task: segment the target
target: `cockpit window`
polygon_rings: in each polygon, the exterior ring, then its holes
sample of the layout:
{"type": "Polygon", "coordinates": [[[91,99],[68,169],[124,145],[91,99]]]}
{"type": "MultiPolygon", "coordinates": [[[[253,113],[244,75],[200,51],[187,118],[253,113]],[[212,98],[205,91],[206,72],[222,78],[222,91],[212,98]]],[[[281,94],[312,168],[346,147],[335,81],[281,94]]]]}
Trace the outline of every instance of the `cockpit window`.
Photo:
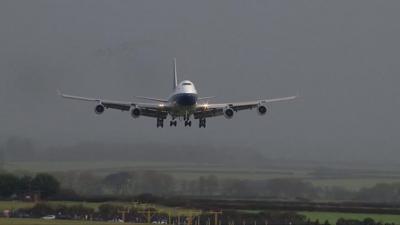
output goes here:
{"type": "Polygon", "coordinates": [[[191,85],[191,83],[183,83],[183,85],[191,85]]]}

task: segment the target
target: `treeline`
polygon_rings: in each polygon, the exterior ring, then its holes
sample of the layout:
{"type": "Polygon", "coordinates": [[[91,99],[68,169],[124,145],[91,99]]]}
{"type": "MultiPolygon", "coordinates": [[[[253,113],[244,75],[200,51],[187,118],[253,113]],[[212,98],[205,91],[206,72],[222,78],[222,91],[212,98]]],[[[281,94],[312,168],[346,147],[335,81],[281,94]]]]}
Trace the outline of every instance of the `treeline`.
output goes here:
{"type": "Polygon", "coordinates": [[[150,171],[144,171],[138,172],[133,171],[129,172],[118,172],[102,176],[89,172],[61,172],[50,175],[43,173],[32,176],[25,175],[21,176],[5,173],[0,173],[0,198],[6,199],[11,197],[20,198],[27,195],[40,194],[42,198],[55,197],[69,199],[75,199],[84,196],[135,196],[146,193],[158,196],[187,196],[233,198],[258,198],[282,200],[298,200],[305,201],[322,200],[374,202],[400,202],[400,182],[390,183],[381,183],[369,188],[363,188],[357,191],[353,191],[338,187],[318,187],[307,181],[293,178],[284,178],[264,180],[224,179],[213,175],[201,176],[196,179],[177,179],[173,176],[165,173],[150,171]]]}
{"type": "Polygon", "coordinates": [[[17,176],[13,174],[7,173],[0,173],[0,198],[3,199],[18,198],[22,199],[27,198],[32,198],[36,195],[45,198],[58,194],[60,190],[60,184],[56,178],[51,175],[44,173],[40,173],[33,177],[29,176],[17,176]]]}
{"type": "MultiPolygon", "coordinates": [[[[177,216],[169,215],[164,212],[159,212],[154,208],[146,208],[128,207],[123,205],[111,203],[100,204],[96,209],[91,207],[80,204],[72,205],[39,203],[30,208],[18,209],[12,211],[11,217],[20,217],[39,218],[46,215],[56,215],[56,219],[79,220],[110,221],[111,220],[120,221],[124,218],[124,222],[147,223],[147,217],[143,212],[152,211],[150,219],[152,223],[173,224],[187,224],[190,220],[191,224],[207,224],[214,225],[213,215],[206,212],[192,217],[187,217],[184,215],[177,216]],[[125,212],[123,218],[121,212],[125,212]]],[[[241,225],[246,224],[278,225],[285,224],[310,225],[332,225],[327,221],[321,222],[318,220],[312,221],[304,215],[291,211],[278,211],[246,212],[234,210],[225,210],[218,218],[218,224],[225,225],[232,225],[237,224],[241,225]]],[[[366,218],[362,220],[346,219],[340,218],[333,225],[394,225],[394,223],[378,222],[370,218],[366,218]]]]}
{"type": "Polygon", "coordinates": [[[201,176],[196,179],[178,179],[168,174],[151,171],[146,171],[138,172],[132,171],[130,172],[118,172],[103,176],[96,175],[91,172],[71,172],[57,173],[56,175],[64,188],[76,191],[78,194],[86,196],[95,195],[132,196],[147,193],[160,196],[198,196],[221,197],[254,198],[265,198],[289,200],[330,200],[376,202],[400,202],[400,182],[387,184],[378,184],[369,188],[364,188],[357,191],[353,191],[340,187],[319,187],[314,185],[310,182],[300,179],[290,178],[282,178],[263,180],[229,179],[219,178],[213,175],[201,176]]]}
{"type": "MultiPolygon", "coordinates": [[[[214,218],[213,214],[205,213],[191,217],[183,215],[175,216],[170,216],[164,212],[159,212],[154,208],[145,208],[127,207],[119,204],[107,203],[99,205],[96,209],[80,204],[72,205],[39,203],[30,208],[19,209],[12,211],[11,217],[18,217],[39,218],[48,215],[56,215],[56,219],[83,220],[106,221],[121,221],[122,217],[121,212],[125,212],[124,216],[125,222],[143,223],[147,223],[147,215],[142,212],[152,211],[150,219],[152,223],[173,224],[187,224],[190,219],[192,224],[196,224],[200,221],[200,224],[213,224],[214,218]]],[[[295,212],[286,212],[272,211],[256,213],[248,213],[232,210],[230,211],[224,211],[218,218],[218,223],[222,225],[245,224],[262,224],[275,225],[288,224],[311,225],[319,225],[319,221],[311,221],[304,216],[295,212]]],[[[323,224],[330,225],[327,222],[323,224]]]]}

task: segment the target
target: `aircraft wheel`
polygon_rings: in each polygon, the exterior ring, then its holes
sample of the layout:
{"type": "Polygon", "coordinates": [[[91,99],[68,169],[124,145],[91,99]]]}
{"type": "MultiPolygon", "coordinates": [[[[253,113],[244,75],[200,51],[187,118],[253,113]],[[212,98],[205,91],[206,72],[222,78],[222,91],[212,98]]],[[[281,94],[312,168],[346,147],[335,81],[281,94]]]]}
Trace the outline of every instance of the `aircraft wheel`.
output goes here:
{"type": "Polygon", "coordinates": [[[157,129],[159,127],[163,128],[163,126],[164,120],[162,118],[158,118],[157,121],[157,129]]]}
{"type": "Polygon", "coordinates": [[[205,129],[206,125],[206,119],[200,119],[199,122],[199,126],[200,128],[204,127],[205,129]]]}

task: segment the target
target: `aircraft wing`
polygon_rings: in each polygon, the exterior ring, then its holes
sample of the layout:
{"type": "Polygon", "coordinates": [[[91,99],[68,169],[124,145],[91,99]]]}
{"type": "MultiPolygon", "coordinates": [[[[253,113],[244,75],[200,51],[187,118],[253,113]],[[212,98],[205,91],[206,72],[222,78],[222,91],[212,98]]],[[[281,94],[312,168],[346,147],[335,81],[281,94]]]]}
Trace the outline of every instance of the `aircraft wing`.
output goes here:
{"type": "Polygon", "coordinates": [[[63,94],[59,92],[59,95],[64,98],[69,99],[81,101],[92,102],[102,105],[107,109],[115,109],[123,111],[130,111],[132,107],[133,108],[135,107],[140,108],[142,117],[143,116],[152,117],[156,117],[166,118],[168,114],[168,109],[169,109],[168,105],[151,103],[128,102],[124,101],[118,101],[108,100],[97,98],[84,97],[71,95],[63,94]]]}
{"type": "Polygon", "coordinates": [[[195,113],[194,114],[195,119],[220,116],[224,114],[224,109],[226,108],[230,108],[234,110],[236,112],[241,110],[252,109],[258,107],[259,105],[263,105],[269,103],[287,101],[297,98],[297,96],[291,96],[289,97],[278,98],[270,99],[266,99],[253,101],[241,102],[224,103],[212,104],[203,104],[198,106],[195,113]]]}

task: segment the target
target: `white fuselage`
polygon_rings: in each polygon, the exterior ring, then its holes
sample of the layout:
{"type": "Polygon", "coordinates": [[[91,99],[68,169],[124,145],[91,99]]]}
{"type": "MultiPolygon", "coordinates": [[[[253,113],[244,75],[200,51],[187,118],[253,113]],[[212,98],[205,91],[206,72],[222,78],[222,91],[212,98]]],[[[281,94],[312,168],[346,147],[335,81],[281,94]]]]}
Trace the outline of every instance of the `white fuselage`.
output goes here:
{"type": "Polygon", "coordinates": [[[170,104],[170,113],[172,117],[189,116],[193,113],[196,108],[196,106],[198,98],[198,94],[193,83],[190,81],[186,80],[181,82],[176,86],[176,87],[174,91],[170,96],[168,100],[170,104]]]}

